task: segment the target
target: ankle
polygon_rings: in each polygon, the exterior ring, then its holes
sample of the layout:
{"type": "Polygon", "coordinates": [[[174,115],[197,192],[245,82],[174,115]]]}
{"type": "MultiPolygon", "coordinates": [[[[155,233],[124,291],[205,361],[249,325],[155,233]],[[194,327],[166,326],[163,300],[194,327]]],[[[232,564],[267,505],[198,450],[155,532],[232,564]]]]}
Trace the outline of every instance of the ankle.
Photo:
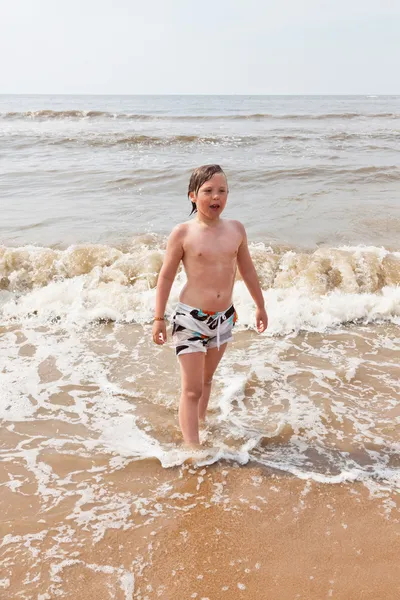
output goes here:
{"type": "Polygon", "coordinates": [[[184,441],[183,444],[184,448],[190,450],[197,450],[201,448],[201,445],[199,441],[184,441]]]}

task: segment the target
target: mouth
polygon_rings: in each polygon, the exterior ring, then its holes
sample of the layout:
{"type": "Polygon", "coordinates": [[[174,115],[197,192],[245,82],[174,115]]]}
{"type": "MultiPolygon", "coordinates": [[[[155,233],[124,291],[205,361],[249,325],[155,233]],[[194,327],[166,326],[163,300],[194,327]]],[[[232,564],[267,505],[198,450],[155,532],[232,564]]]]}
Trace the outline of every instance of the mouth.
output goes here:
{"type": "Polygon", "coordinates": [[[214,210],[216,210],[220,208],[220,205],[218,204],[212,204],[214,205],[210,205],[210,208],[214,210]]]}

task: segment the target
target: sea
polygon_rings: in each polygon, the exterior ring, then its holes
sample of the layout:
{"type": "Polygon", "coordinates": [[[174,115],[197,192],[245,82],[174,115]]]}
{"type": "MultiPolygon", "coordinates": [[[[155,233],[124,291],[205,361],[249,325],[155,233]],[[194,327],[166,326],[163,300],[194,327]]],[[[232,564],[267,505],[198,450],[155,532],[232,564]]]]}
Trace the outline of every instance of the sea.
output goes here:
{"type": "MultiPolygon", "coordinates": [[[[393,567],[399,550],[400,422],[400,96],[1,96],[0,101],[0,370],[2,553],[0,588],[4,598],[51,600],[56,597],[75,598],[78,584],[81,598],[164,599],[275,598],[281,600],[335,598],[399,598],[400,582],[393,567]],[[255,329],[255,306],[243,281],[237,275],[233,299],[239,318],[232,341],[215,375],[207,422],[201,433],[203,449],[194,455],[182,447],[178,419],[179,369],[169,337],[165,347],[154,346],[151,335],[156,286],[168,235],[174,225],[189,219],[188,180],[194,167],[219,163],[228,177],[229,197],[223,216],[243,222],[269,315],[269,330],[260,336],[255,329]],[[352,577],[342,575],[363,554],[388,552],[386,578],[361,578],[352,591],[352,577]],[[303,571],[285,571],[287,556],[303,547],[303,571]],[[371,526],[377,537],[374,550],[365,543],[371,526]],[[270,546],[282,560],[273,564],[270,546]]],[[[168,299],[167,315],[172,313],[186,278],[180,268],[168,299]]]]}

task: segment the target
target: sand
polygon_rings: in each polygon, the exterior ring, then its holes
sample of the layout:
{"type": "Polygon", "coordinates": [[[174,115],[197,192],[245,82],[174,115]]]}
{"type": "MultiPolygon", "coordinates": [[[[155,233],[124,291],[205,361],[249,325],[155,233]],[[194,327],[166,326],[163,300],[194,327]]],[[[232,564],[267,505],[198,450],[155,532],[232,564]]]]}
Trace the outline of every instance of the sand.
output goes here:
{"type": "Polygon", "coordinates": [[[359,481],[349,484],[325,484],[300,479],[251,464],[244,466],[225,462],[206,467],[183,466],[163,470],[156,460],[129,461],[111,473],[92,475],[89,470],[108,463],[102,455],[95,460],[55,454],[45,459],[60,476],[82,470],[73,477],[76,493],[90,481],[94,494],[76,510],[76,495],[65,497],[54,507],[43,513],[43,505],[33,489],[25,489],[26,497],[1,487],[1,535],[5,536],[2,548],[1,596],[4,600],[17,598],[47,600],[54,598],[137,600],[236,599],[320,600],[325,597],[343,600],[397,600],[400,596],[398,561],[400,553],[399,497],[390,492],[376,494],[359,481]],[[115,493],[128,499],[133,492],[137,500],[117,506],[115,493]],[[108,494],[114,494],[114,507],[104,501],[108,494]]]}

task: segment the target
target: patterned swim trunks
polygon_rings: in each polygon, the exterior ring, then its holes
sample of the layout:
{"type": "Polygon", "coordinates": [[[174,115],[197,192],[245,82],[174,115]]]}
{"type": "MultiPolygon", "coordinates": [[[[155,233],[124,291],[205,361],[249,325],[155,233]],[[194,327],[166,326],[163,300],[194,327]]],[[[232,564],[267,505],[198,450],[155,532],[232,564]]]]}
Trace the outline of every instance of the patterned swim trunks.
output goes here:
{"type": "Polygon", "coordinates": [[[237,314],[232,304],[226,311],[218,312],[209,312],[198,309],[179,302],[175,311],[172,316],[172,340],[176,351],[176,355],[180,355],[188,353],[201,352],[206,353],[209,348],[219,347],[227,342],[232,341],[232,330],[237,320],[237,314]]]}

